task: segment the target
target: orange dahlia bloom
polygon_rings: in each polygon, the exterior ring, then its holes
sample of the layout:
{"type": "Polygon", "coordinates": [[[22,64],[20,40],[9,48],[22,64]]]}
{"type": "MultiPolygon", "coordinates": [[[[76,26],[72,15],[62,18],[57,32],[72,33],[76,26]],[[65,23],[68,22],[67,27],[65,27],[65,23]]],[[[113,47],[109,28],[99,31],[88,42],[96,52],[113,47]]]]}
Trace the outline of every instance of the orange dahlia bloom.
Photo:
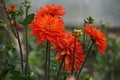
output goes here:
{"type": "Polygon", "coordinates": [[[91,25],[88,23],[87,23],[84,28],[85,33],[91,36],[91,37],[95,42],[98,47],[98,51],[101,53],[102,53],[106,50],[107,46],[107,40],[105,34],[100,31],[102,30],[97,29],[96,26],[92,25],[91,25]]]}
{"type": "Polygon", "coordinates": [[[65,14],[65,13],[64,9],[59,5],[53,4],[52,5],[48,5],[44,7],[41,7],[38,13],[42,15],[47,14],[49,14],[53,16],[61,16],[65,14]]]}
{"type": "MultiPolygon", "coordinates": [[[[74,36],[73,38],[72,34],[65,33],[65,34],[62,38],[58,38],[56,39],[56,43],[54,45],[54,49],[58,52],[56,56],[56,60],[58,61],[62,61],[64,54],[65,56],[66,54],[65,59],[62,66],[64,70],[68,71],[69,72],[73,71],[72,70],[72,63],[73,59],[72,61],[74,54],[74,36]]],[[[82,47],[79,45],[81,45],[80,41],[79,43],[77,39],[76,42],[76,51],[74,59],[74,70],[79,70],[80,68],[81,61],[82,63],[84,60],[84,56],[82,47]]]]}
{"type": "Polygon", "coordinates": [[[56,37],[60,37],[65,31],[63,28],[64,23],[62,19],[56,16],[52,16],[48,14],[47,16],[47,14],[42,16],[39,16],[37,13],[35,17],[35,18],[32,22],[30,26],[30,28],[32,31],[31,35],[34,36],[36,36],[38,38],[37,42],[38,44],[42,42],[48,41],[52,43],[54,42],[56,37]]]}

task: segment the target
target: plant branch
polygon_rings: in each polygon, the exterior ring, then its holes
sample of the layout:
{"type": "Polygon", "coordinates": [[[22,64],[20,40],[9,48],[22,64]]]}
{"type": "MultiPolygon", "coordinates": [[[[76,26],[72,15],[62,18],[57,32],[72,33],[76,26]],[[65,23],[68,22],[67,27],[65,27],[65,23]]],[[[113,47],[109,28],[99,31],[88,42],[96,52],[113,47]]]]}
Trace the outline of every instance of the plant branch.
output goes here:
{"type": "Polygon", "coordinates": [[[62,66],[63,63],[65,59],[66,55],[64,55],[62,59],[61,64],[60,63],[59,68],[57,72],[56,80],[58,80],[59,76],[62,66]]]}
{"type": "Polygon", "coordinates": [[[46,46],[47,44],[46,49],[46,55],[45,68],[45,80],[50,80],[50,43],[48,41],[47,43],[46,46]]]}
{"type": "MultiPolygon", "coordinates": [[[[17,38],[16,33],[14,30],[13,26],[11,22],[11,20],[8,13],[6,12],[7,17],[10,25],[13,33],[15,37],[16,38],[17,38]]],[[[4,10],[6,10],[7,9],[5,4],[3,0],[1,0],[4,10]]]]}
{"type": "Polygon", "coordinates": [[[84,61],[81,66],[81,68],[76,76],[76,80],[77,80],[84,66],[86,62],[90,52],[94,43],[94,40],[91,44],[87,54],[84,61]]]}
{"type": "MultiPolygon", "coordinates": [[[[26,58],[25,71],[25,75],[28,76],[28,54],[29,56],[28,49],[28,30],[27,29],[28,25],[26,23],[25,28],[25,36],[26,48],[26,58]]],[[[26,18],[28,15],[28,8],[26,6],[26,18]]]]}
{"type": "MultiPolygon", "coordinates": [[[[85,42],[86,38],[85,40],[86,36],[84,31],[83,33],[83,49],[85,49],[85,42]]],[[[85,23],[84,26],[85,28],[85,23]]]]}
{"type": "Polygon", "coordinates": [[[72,68],[71,75],[73,72],[74,68],[74,64],[75,60],[73,59],[75,59],[76,49],[76,34],[74,37],[74,52],[72,62],[72,68]]]}
{"type": "Polygon", "coordinates": [[[16,20],[14,16],[14,24],[16,31],[17,38],[19,46],[20,52],[21,65],[22,73],[23,75],[23,56],[22,49],[21,45],[20,38],[18,30],[16,26],[18,26],[16,24],[16,20]]]}

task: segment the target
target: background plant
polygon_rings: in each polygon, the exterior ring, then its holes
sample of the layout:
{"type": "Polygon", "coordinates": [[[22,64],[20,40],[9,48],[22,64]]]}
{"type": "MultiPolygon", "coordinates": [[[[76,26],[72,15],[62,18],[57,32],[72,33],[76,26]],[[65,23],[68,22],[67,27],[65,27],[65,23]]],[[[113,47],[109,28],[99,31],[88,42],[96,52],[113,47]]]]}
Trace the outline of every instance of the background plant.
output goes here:
{"type": "Polygon", "coordinates": [[[120,63],[119,49],[120,51],[119,43],[116,42],[116,39],[112,38],[109,37],[109,40],[108,45],[109,45],[107,50],[104,55],[99,55],[98,53],[96,58],[95,65],[95,71],[94,76],[95,74],[95,79],[100,80],[119,80],[120,79],[119,75],[120,71],[119,73],[120,69],[119,68],[120,66],[119,61],[120,63]]]}

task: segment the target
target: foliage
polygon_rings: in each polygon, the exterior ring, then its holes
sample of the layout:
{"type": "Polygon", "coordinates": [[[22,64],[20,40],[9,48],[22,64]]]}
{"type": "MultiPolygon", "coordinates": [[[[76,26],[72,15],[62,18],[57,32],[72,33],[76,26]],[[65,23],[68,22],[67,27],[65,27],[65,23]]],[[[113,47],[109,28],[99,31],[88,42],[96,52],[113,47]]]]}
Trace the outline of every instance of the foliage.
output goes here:
{"type": "Polygon", "coordinates": [[[120,58],[119,54],[120,46],[117,44],[120,44],[115,41],[117,40],[113,38],[109,38],[108,47],[108,48],[104,55],[99,55],[98,53],[95,64],[95,69],[96,69],[94,74],[95,76],[95,80],[97,79],[98,80],[119,80],[120,78],[120,73],[119,75],[120,71],[120,67],[119,69],[120,66],[119,61],[120,63],[120,58]]]}

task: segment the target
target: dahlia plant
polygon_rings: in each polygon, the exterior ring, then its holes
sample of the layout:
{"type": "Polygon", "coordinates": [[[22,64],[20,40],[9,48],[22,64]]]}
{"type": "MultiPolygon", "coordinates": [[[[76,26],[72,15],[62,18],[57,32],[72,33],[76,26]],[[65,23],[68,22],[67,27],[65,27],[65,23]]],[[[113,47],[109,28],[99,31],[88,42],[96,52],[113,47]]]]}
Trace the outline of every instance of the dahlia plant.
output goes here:
{"type": "MultiPolygon", "coordinates": [[[[93,45],[96,45],[98,50],[101,54],[103,54],[107,47],[107,40],[105,34],[99,29],[94,25],[94,20],[92,17],[88,17],[84,22],[84,26],[80,30],[74,29],[74,32],[69,32],[65,29],[64,28],[64,19],[61,17],[66,14],[66,13],[63,7],[57,4],[45,5],[47,6],[42,7],[34,14],[29,14],[28,11],[30,8],[30,2],[29,2],[26,0],[24,1],[23,6],[25,10],[22,9],[22,7],[19,9],[16,8],[14,4],[11,4],[10,7],[6,7],[6,6],[3,0],[1,0],[1,1],[9,22],[11,35],[13,37],[17,40],[19,46],[20,62],[20,70],[17,70],[17,72],[14,67],[13,71],[12,73],[11,67],[8,68],[11,68],[7,70],[7,74],[9,72],[13,75],[9,78],[12,80],[35,80],[37,79],[33,79],[34,75],[34,72],[31,71],[29,67],[29,62],[28,58],[29,54],[29,43],[32,41],[28,40],[28,36],[32,38],[32,37],[36,37],[36,42],[35,42],[37,45],[46,44],[45,51],[45,57],[44,62],[45,60],[44,80],[52,80],[50,75],[51,71],[50,69],[51,61],[50,63],[51,57],[51,51],[55,51],[55,55],[56,55],[54,60],[60,63],[58,64],[60,65],[56,65],[58,68],[57,72],[56,70],[56,75],[54,76],[54,80],[60,80],[59,77],[61,73],[61,71],[67,73],[67,75],[64,75],[64,79],[62,80],[79,80],[80,77],[79,77],[82,70],[93,47],[96,47],[93,45]],[[25,41],[25,51],[22,48],[22,42],[20,38],[20,31],[24,31],[25,41]],[[25,18],[20,21],[17,21],[17,17],[23,15],[25,12],[25,18]],[[21,25],[25,26],[22,28],[19,26],[21,25]],[[30,33],[28,33],[28,29],[30,29],[30,33]],[[25,52],[25,59],[23,57],[25,52]],[[17,74],[18,74],[16,79],[16,75],[17,74]]],[[[5,76],[3,77],[2,75],[6,75],[5,74],[4,70],[0,72],[0,79],[4,79],[5,76]]],[[[11,65],[8,61],[7,63],[8,65],[7,66],[11,65]]],[[[12,52],[6,54],[9,55],[10,53],[13,54],[12,52]]]]}

